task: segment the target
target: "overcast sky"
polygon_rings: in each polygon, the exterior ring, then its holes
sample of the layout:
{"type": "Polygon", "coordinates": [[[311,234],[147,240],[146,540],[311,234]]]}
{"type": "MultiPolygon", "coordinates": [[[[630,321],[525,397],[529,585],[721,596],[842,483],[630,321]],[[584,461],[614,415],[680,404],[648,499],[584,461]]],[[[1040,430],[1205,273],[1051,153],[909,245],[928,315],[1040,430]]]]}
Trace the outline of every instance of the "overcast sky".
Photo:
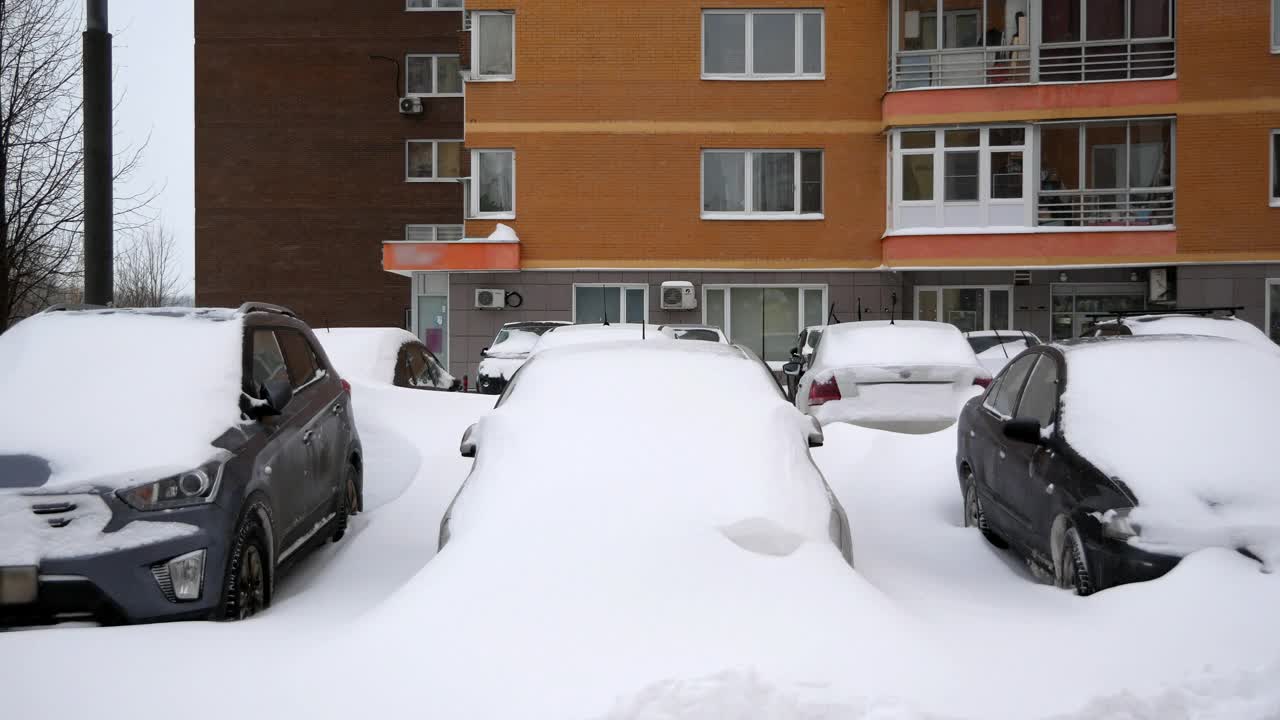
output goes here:
{"type": "Polygon", "coordinates": [[[130,146],[136,147],[150,139],[137,172],[117,193],[122,196],[151,187],[160,193],[153,204],[165,224],[174,234],[180,249],[180,270],[185,293],[193,292],[194,181],[193,0],[109,0],[109,26],[113,34],[114,90],[118,103],[115,116],[117,149],[130,146]]]}

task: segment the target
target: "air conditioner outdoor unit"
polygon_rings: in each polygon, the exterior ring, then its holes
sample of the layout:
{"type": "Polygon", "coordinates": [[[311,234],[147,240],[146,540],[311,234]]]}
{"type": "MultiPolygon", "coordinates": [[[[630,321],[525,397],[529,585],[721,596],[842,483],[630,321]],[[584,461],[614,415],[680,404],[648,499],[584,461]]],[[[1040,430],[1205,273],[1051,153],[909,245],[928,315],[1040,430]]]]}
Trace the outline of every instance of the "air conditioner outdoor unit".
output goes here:
{"type": "Polygon", "coordinates": [[[417,97],[402,97],[399,101],[399,113],[406,115],[422,114],[423,110],[423,103],[421,98],[417,97]]]}
{"type": "Polygon", "coordinates": [[[475,289],[475,307],[478,309],[503,309],[505,306],[505,291],[501,289],[475,289]]]}
{"type": "Polygon", "coordinates": [[[692,310],[697,308],[697,301],[693,283],[685,281],[668,281],[661,284],[661,309],[668,310],[692,310]]]}

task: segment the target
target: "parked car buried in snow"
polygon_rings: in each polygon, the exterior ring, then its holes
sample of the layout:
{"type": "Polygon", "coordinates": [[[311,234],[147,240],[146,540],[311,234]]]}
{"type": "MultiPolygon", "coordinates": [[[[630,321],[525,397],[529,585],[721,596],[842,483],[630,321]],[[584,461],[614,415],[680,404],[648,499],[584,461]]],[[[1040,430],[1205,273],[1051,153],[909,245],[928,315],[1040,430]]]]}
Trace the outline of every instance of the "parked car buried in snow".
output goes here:
{"type": "MultiPolygon", "coordinates": [[[[1280,347],[1253,324],[1232,316],[1215,315],[1216,310],[1209,309],[1200,312],[1175,310],[1170,312],[1128,315],[1124,314],[1109,318],[1102,315],[1082,332],[1082,337],[1138,336],[1178,334],[1219,337],[1240,341],[1270,352],[1280,354],[1280,347]]],[[[1234,311],[1234,308],[1224,308],[1223,311],[1234,311]]]]}
{"type": "Polygon", "coordinates": [[[315,331],[316,336],[338,372],[345,377],[361,379],[380,384],[391,384],[402,388],[442,391],[458,391],[462,389],[462,381],[449,373],[433,353],[411,333],[397,328],[335,328],[315,331]]]}
{"type": "Polygon", "coordinates": [[[515,377],[494,410],[465,432],[462,455],[475,458],[472,469],[440,524],[440,546],[490,541],[506,545],[517,536],[525,551],[535,543],[565,542],[558,551],[573,552],[574,544],[598,547],[616,542],[634,549],[683,537],[696,544],[713,535],[755,554],[788,556],[807,543],[833,545],[848,563],[853,563],[847,517],[807,450],[822,443],[822,429],[788,403],[765,365],[743,347],[709,342],[625,342],[559,348],[534,355],[515,377]],[[608,403],[592,392],[577,392],[578,387],[608,388],[608,403]],[[671,442],[673,435],[697,442],[671,442]]]}
{"type": "Polygon", "coordinates": [[[690,324],[673,324],[660,326],[659,330],[666,338],[678,340],[695,340],[728,344],[729,340],[719,328],[710,325],[690,324]]]}
{"type": "Polygon", "coordinates": [[[531,350],[543,334],[554,328],[570,324],[566,321],[524,321],[504,324],[489,347],[484,348],[481,352],[481,360],[477,375],[477,390],[483,394],[497,395],[501,394],[510,378],[527,359],[531,350]]]}
{"type": "Polygon", "coordinates": [[[983,389],[992,376],[980,365],[960,331],[950,324],[920,321],[861,321],[828,326],[808,368],[803,371],[796,360],[784,366],[784,375],[800,377],[793,399],[797,407],[825,424],[840,422],[889,431],[916,434],[936,432],[954,424],[964,403],[983,389]]]}
{"type": "Polygon", "coordinates": [[[966,331],[964,334],[980,364],[994,376],[1011,360],[1027,349],[1042,344],[1039,337],[1027,331],[1011,330],[966,331]]]}
{"type": "Polygon", "coordinates": [[[239,619],[269,607],[278,571],[321,543],[341,538],[361,504],[361,447],[350,410],[350,388],[334,371],[309,328],[285,308],[249,304],[237,310],[61,310],[30,317],[0,336],[0,393],[10,411],[0,416],[0,624],[31,624],[83,616],[110,623],[184,619],[239,619]]]}
{"type": "Polygon", "coordinates": [[[1057,584],[1083,595],[1120,584],[1160,577],[1191,551],[1214,546],[1236,549],[1271,563],[1280,562],[1280,483],[1276,482],[1272,448],[1280,428],[1274,411],[1280,406],[1280,359],[1273,353],[1227,339],[1174,335],[1080,340],[1034,348],[1021,355],[996,378],[986,393],[968,403],[959,421],[957,461],[966,525],[979,527],[995,545],[1011,545],[1035,567],[1052,574],[1057,584]]]}
{"type": "Polygon", "coordinates": [[[790,374],[784,373],[787,386],[787,395],[794,400],[799,380],[807,369],[820,342],[822,334],[826,326],[811,326],[803,329],[797,338],[796,345],[791,351],[791,358],[798,366],[798,373],[790,374]]]}

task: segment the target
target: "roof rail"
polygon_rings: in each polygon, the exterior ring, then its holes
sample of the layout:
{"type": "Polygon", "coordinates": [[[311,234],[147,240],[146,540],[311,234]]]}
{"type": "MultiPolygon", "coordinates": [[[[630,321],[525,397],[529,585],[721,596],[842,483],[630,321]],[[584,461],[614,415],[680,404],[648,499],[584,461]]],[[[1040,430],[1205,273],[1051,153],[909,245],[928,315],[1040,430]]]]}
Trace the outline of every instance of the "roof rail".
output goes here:
{"type": "Polygon", "coordinates": [[[1228,313],[1231,317],[1245,308],[1241,306],[1224,306],[1222,307],[1178,308],[1151,310],[1130,310],[1095,313],[1086,313],[1085,316],[1091,319],[1109,318],[1122,319],[1126,317],[1157,315],[1187,315],[1208,316],[1218,313],[1228,313]]]}
{"type": "Polygon", "coordinates": [[[238,313],[245,314],[259,312],[279,314],[294,318],[298,317],[293,311],[283,306],[266,303],[250,301],[243,304],[238,308],[238,313]]]}
{"type": "Polygon", "coordinates": [[[110,309],[109,307],[101,305],[87,304],[61,303],[52,305],[40,312],[47,313],[70,311],[103,310],[110,309]]]}

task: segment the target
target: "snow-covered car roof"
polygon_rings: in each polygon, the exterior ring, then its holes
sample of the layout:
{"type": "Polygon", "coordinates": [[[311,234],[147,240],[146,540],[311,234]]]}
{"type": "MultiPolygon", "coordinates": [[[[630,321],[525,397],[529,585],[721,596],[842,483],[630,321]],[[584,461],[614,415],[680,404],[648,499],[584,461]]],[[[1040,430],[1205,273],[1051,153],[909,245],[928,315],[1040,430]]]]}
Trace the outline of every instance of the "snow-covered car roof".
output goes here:
{"type": "Polygon", "coordinates": [[[644,326],[634,323],[616,323],[608,325],[596,324],[577,324],[554,328],[543,334],[531,350],[531,354],[536,354],[549,349],[581,344],[602,343],[644,339],[666,339],[655,324],[644,326]]]}
{"type": "Polygon", "coordinates": [[[726,343],[730,341],[718,327],[702,324],[668,324],[660,327],[660,331],[667,337],[674,339],[688,339],[726,343]]]}
{"type": "Polygon", "coordinates": [[[403,329],[385,327],[381,328],[341,328],[317,329],[313,331],[339,375],[345,378],[385,384],[392,383],[395,375],[395,366],[401,347],[408,343],[421,342],[413,334],[403,329]]]}
{"type": "Polygon", "coordinates": [[[1122,325],[1136,336],[1179,334],[1213,336],[1245,342],[1280,354],[1280,347],[1253,324],[1235,317],[1221,317],[1187,314],[1157,314],[1153,315],[1130,316],[1120,319],[1100,319],[1093,327],[1122,325]]]}
{"type": "Polygon", "coordinates": [[[1134,520],[1147,523],[1143,542],[1175,546],[1184,540],[1190,548],[1216,544],[1237,548],[1268,541],[1280,550],[1280,481],[1276,477],[1273,446],[1280,432],[1280,355],[1218,337],[1173,335],[1082,339],[1057,345],[1066,360],[1066,386],[1062,400],[1062,437],[1101,471],[1124,482],[1137,496],[1140,508],[1134,520]]]}
{"type": "Polygon", "coordinates": [[[955,326],[944,323],[925,321],[898,320],[850,322],[827,326],[815,355],[814,367],[819,369],[839,366],[940,365],[979,365],[969,343],[955,326]]]}
{"type": "Polygon", "coordinates": [[[473,533],[504,544],[514,536],[567,554],[617,543],[636,547],[677,538],[694,543],[684,551],[700,552],[702,536],[723,544],[709,529],[730,533],[737,523],[748,522],[764,538],[779,541],[782,555],[811,540],[836,552],[829,535],[830,505],[824,481],[809,455],[806,437],[814,425],[785,400],[772,377],[756,357],[736,346],[703,342],[627,342],[559,348],[534,355],[522,368],[499,407],[481,419],[473,435],[479,447],[472,476],[456,503],[451,520],[451,548],[473,533]]]}
{"type": "Polygon", "coordinates": [[[242,377],[243,315],[234,310],[181,309],[64,311],[42,313],[18,323],[0,336],[0,393],[6,409],[0,415],[0,456],[31,455],[49,462],[51,474],[43,489],[87,489],[91,487],[122,487],[200,466],[219,452],[211,443],[241,421],[240,401],[242,377]]]}

